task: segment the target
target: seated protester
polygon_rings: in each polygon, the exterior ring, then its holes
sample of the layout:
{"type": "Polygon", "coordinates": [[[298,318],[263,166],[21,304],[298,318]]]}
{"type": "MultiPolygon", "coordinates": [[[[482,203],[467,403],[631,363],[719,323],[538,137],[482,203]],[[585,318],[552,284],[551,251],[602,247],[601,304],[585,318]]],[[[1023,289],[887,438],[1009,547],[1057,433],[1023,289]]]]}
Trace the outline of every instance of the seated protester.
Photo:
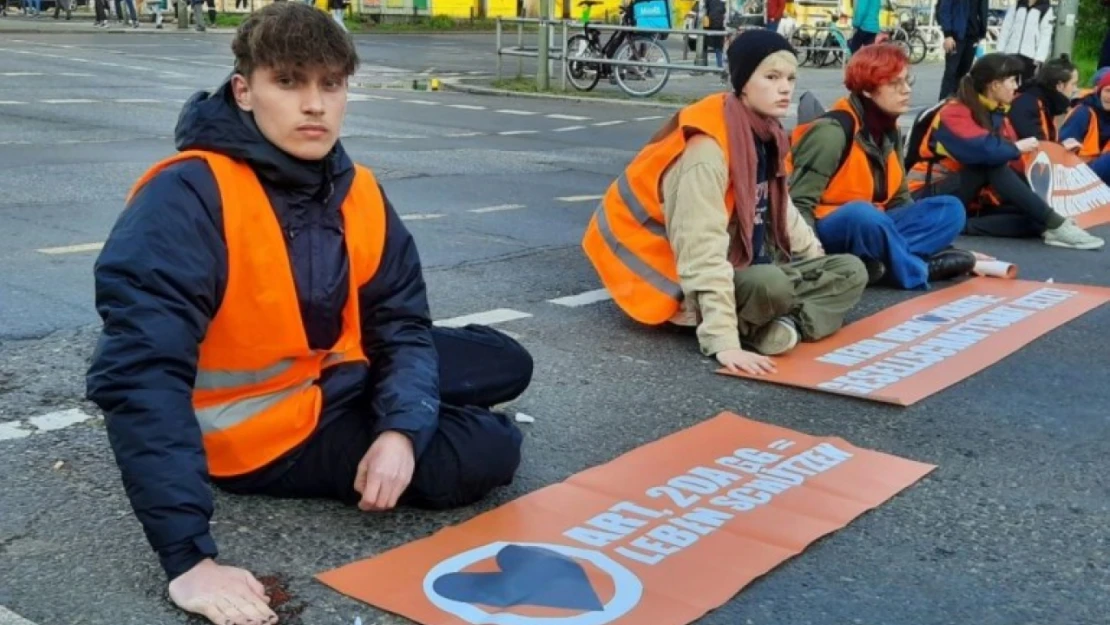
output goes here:
{"type": "Polygon", "coordinates": [[[95,304],[105,324],[87,376],[88,397],[104,410],[109,437],[132,507],[169,580],[168,597],[179,607],[219,623],[271,622],[276,618],[258,581],[248,571],[220,562],[209,524],[214,509],[209,480],[226,491],[284,497],[337,499],[371,512],[403,505],[438,508],[470,504],[512,479],[519,463],[521,435],[512,420],[489,407],[516,397],[529,385],[533,360],[517,342],[489,328],[438,329],[432,326],[419,256],[413,239],[369,169],[353,163],[338,139],[346,108],[348,79],[359,65],[353,41],[329,15],[303,3],[280,2],[256,11],[240,26],[232,43],[235,72],[215,93],[196,93],[185,105],[176,129],[177,154],[154,165],[136,184],[95,265],[95,304]]]}
{"type": "Polygon", "coordinates": [[[912,83],[908,59],[902,48],[886,43],[865,47],[851,57],[845,71],[845,85],[850,92],[816,121],[796,127],[788,161],[790,194],[800,213],[813,225],[824,248],[831,253],[848,253],[860,257],[868,267],[872,284],[886,277],[888,282],[905,289],[927,288],[930,282],[947,279],[969,272],[974,267],[975,257],[968,251],[948,249],[964,227],[964,211],[958,197],[939,196],[914,202],[908,190],[901,152],[902,140],[897,124],[898,117],[909,109],[912,83]]]}
{"type": "Polygon", "coordinates": [[[1110,88],[1110,74],[1105,74],[1093,92],[1079,100],[1060,126],[1060,140],[1065,141],[1073,141],[1079,144],[1077,154],[1086,161],[1093,171],[1104,181],[1110,182],[1110,88]]]}
{"type": "Polygon", "coordinates": [[[1061,142],[1055,122],[1056,118],[1067,113],[1070,108],[1071,96],[1076,91],[1079,79],[1078,68],[1065,55],[1048,61],[1041,66],[1033,80],[1021,85],[1007,115],[1018,139],[1033,137],[1042,141],[1061,142]]]}
{"type": "Polygon", "coordinates": [[[866,271],[859,259],[846,255],[826,256],[814,234],[790,203],[782,161],[789,147],[779,119],[787,115],[796,76],[797,57],[784,37],[765,28],[741,31],[727,51],[732,93],[714,94],[682,109],[654,136],[607,191],[584,236],[583,249],[616,302],[631,318],[648,325],[695,325],[701,351],[731,371],[759,374],[776,370],[769,356],[789,352],[801,340],[816,341],[840,329],[847,311],[857,304],[866,285],[866,271]]]}
{"type": "Polygon", "coordinates": [[[1104,242],[1057,213],[1031,187],[1025,177],[1022,155],[1036,150],[1039,142],[1034,138],[1018,139],[1006,114],[1015,95],[1023,63],[1010,55],[990,53],[977,60],[968,75],[961,79],[956,97],[942,105],[931,120],[920,144],[908,146],[919,156],[910,173],[910,188],[916,198],[955,194],[961,199],[969,213],[964,233],[970,235],[1008,237],[1042,236],[1045,243],[1052,246],[1086,250],[1102,248],[1104,242]]]}

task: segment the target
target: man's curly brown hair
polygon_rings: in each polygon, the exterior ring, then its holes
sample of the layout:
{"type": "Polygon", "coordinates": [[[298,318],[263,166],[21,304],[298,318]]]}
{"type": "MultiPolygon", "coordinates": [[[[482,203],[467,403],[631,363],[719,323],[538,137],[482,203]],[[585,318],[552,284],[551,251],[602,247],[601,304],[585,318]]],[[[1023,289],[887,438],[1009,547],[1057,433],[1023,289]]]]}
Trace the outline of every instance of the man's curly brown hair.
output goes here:
{"type": "Polygon", "coordinates": [[[254,13],[240,25],[231,46],[235,59],[235,71],[250,79],[253,70],[264,67],[279,70],[326,68],[349,77],[357,70],[359,59],[351,37],[327,14],[312,6],[296,1],[285,1],[273,3],[254,13]]]}

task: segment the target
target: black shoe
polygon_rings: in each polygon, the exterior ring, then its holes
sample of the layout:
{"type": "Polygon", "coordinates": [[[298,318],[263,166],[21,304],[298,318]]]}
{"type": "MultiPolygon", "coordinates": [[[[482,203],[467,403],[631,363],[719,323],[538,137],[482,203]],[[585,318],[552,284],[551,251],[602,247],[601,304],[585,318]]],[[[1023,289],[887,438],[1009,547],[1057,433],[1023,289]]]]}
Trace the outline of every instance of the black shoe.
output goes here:
{"type": "Polygon", "coordinates": [[[884,263],[880,261],[872,259],[867,259],[862,261],[867,271],[868,277],[867,285],[872,286],[878,284],[886,275],[886,268],[884,263]]]}
{"type": "Polygon", "coordinates": [[[969,251],[952,248],[940,252],[932,256],[928,261],[929,282],[933,282],[947,280],[970,273],[974,268],[977,258],[969,251]]]}

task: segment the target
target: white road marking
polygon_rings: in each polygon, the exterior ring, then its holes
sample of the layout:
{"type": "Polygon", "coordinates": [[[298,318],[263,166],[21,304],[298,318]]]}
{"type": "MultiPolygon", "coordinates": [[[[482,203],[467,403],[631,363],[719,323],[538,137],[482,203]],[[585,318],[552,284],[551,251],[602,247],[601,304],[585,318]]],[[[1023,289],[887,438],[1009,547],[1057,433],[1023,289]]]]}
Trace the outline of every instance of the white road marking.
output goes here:
{"type": "Polygon", "coordinates": [[[610,121],[598,122],[593,124],[593,126],[612,126],[626,123],[625,120],[612,120],[610,121]]]}
{"type": "Polygon", "coordinates": [[[76,104],[95,103],[95,100],[85,99],[47,99],[43,100],[38,101],[46,104],[76,104]]]}
{"type": "Polygon", "coordinates": [[[423,100],[404,100],[405,103],[417,104],[422,105],[433,106],[437,106],[441,104],[438,102],[423,100]]]}
{"type": "Polygon", "coordinates": [[[511,109],[499,109],[494,112],[505,114],[524,116],[536,115],[538,113],[531,111],[527,111],[511,109]]]}
{"type": "Polygon", "coordinates": [[[145,103],[159,103],[163,101],[155,99],[135,98],[127,98],[123,99],[117,99],[113,102],[120,103],[136,104],[145,103]]]}
{"type": "Polygon", "coordinates": [[[412,221],[429,220],[441,218],[446,216],[443,214],[408,214],[406,215],[401,215],[401,219],[404,221],[412,221]]]}
{"type": "Polygon", "coordinates": [[[639,117],[635,118],[635,121],[647,121],[654,120],[663,119],[663,116],[659,115],[649,116],[639,117]]]}
{"type": "Polygon", "coordinates": [[[435,321],[434,324],[441,327],[462,327],[470,324],[489,325],[533,317],[531,314],[509,309],[496,309],[488,311],[446,319],[435,321]]]}
{"type": "Polygon", "coordinates": [[[469,209],[468,212],[475,213],[486,213],[507,211],[525,208],[525,205],[519,204],[504,204],[502,205],[498,205],[473,209],[469,209]]]}
{"type": "Polygon", "coordinates": [[[568,307],[579,307],[611,299],[611,295],[607,289],[598,289],[573,295],[548,300],[547,302],[568,307]]]}
{"type": "Polygon", "coordinates": [[[481,136],[485,134],[481,132],[461,132],[457,133],[448,133],[443,136],[448,137],[457,138],[460,137],[470,137],[481,136]]]}
{"type": "Polygon", "coordinates": [[[48,248],[43,248],[36,250],[41,253],[54,255],[87,252],[101,250],[104,244],[102,241],[97,243],[90,243],[58,247],[48,248]]]}
{"type": "Polygon", "coordinates": [[[486,110],[485,106],[478,105],[458,104],[449,104],[448,107],[466,110],[486,110]]]}
{"type": "Polygon", "coordinates": [[[573,115],[559,114],[549,114],[545,116],[551,119],[555,119],[573,121],[586,121],[590,119],[589,117],[573,115]]]}
{"type": "Polygon", "coordinates": [[[91,73],[81,72],[63,72],[58,75],[68,77],[94,77],[95,75],[91,73]]]}
{"type": "Polygon", "coordinates": [[[579,130],[586,128],[586,126],[578,125],[570,126],[553,129],[553,132],[565,132],[579,130]]]}
{"type": "Polygon", "coordinates": [[[0,105],[18,105],[27,104],[24,102],[18,101],[4,100],[0,100],[0,105]]]}
{"type": "Polygon", "coordinates": [[[5,422],[0,422],[0,441],[24,438],[32,434],[34,430],[25,429],[20,421],[9,421],[5,422]]]}
{"type": "Polygon", "coordinates": [[[556,200],[564,202],[579,202],[596,201],[602,199],[603,195],[580,195],[578,196],[564,196],[555,198],[556,200]]]}
{"type": "Polygon", "coordinates": [[[9,77],[19,77],[40,76],[44,76],[44,73],[36,72],[0,72],[0,76],[9,77]]]}
{"type": "Polygon", "coordinates": [[[500,135],[517,135],[532,134],[536,134],[540,131],[534,130],[513,130],[511,131],[501,131],[497,133],[500,135]]]}
{"type": "Polygon", "coordinates": [[[50,413],[40,416],[29,418],[30,423],[41,431],[50,431],[59,430],[92,419],[93,415],[88,414],[77,408],[50,413]]]}

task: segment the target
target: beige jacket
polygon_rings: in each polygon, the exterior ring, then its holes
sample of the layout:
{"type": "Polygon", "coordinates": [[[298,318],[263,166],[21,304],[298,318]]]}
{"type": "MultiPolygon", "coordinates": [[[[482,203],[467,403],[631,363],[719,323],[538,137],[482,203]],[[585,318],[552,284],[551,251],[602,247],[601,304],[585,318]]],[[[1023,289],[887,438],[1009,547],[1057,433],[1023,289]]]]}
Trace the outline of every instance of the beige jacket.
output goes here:
{"type": "MultiPolygon", "coordinates": [[[[726,350],[740,348],[734,281],[734,269],[726,258],[729,245],[728,224],[724,204],[729,181],[728,165],[723,151],[713,139],[700,134],[689,141],[683,155],[665,171],[662,183],[663,205],[667,234],[676,258],[678,275],[685,297],[682,310],[671,322],[683,325],[697,325],[697,334],[701,350],[707,357],[726,350]],[[702,320],[699,325],[696,320],[699,311],[702,320]]],[[[791,200],[787,208],[789,237],[793,260],[805,260],[822,256],[825,252],[814,232],[801,216],[791,200]]]]}

